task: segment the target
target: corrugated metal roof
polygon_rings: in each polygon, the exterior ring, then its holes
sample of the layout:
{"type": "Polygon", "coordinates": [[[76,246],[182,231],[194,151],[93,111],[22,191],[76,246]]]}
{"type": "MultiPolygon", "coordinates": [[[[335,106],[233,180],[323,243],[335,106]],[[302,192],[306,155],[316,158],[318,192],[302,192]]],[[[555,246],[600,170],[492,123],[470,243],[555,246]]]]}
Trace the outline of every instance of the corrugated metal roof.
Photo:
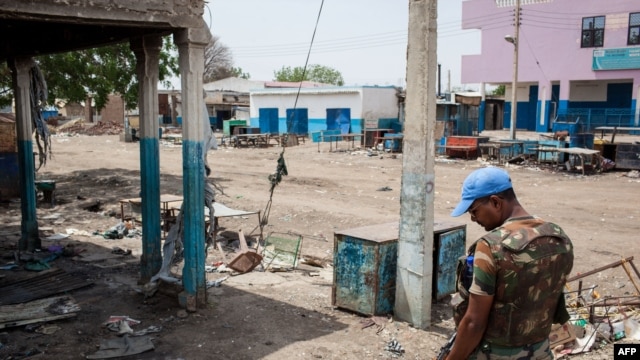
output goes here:
{"type": "MultiPolygon", "coordinates": [[[[360,93],[362,88],[347,88],[334,87],[330,88],[304,88],[300,89],[300,95],[319,95],[342,94],[355,94],[360,93]]],[[[293,95],[297,94],[298,90],[297,88],[283,88],[281,89],[268,89],[251,91],[251,96],[283,95],[293,95]]]]}

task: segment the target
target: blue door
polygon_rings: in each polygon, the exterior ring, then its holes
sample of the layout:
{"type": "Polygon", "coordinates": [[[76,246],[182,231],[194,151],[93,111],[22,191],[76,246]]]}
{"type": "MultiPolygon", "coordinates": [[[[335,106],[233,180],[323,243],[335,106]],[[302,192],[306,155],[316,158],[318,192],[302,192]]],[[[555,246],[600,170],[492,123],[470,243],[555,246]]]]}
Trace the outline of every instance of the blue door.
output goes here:
{"type": "Polygon", "coordinates": [[[287,125],[287,132],[299,135],[308,135],[308,109],[286,109],[287,125]]]}
{"type": "Polygon", "coordinates": [[[350,132],[351,117],[349,108],[335,108],[331,109],[327,109],[326,112],[327,115],[326,120],[327,130],[340,130],[340,133],[345,134],[350,132]]]}
{"type": "Polygon", "coordinates": [[[279,134],[279,127],[278,108],[259,108],[259,122],[260,132],[262,133],[279,134]]]}
{"type": "Polygon", "coordinates": [[[522,126],[530,131],[536,131],[537,116],[538,106],[537,108],[538,100],[538,94],[539,88],[537,85],[529,86],[529,101],[527,105],[527,111],[526,116],[524,120],[525,124],[518,123],[518,127],[522,126]]]}

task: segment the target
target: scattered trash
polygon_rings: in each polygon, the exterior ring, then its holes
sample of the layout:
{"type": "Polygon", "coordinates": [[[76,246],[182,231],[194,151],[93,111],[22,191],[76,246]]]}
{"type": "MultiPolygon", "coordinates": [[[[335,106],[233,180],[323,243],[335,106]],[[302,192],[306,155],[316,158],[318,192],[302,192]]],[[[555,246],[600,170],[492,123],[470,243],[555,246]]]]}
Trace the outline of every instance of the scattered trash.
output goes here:
{"type": "Polygon", "coordinates": [[[219,273],[230,273],[234,271],[226,266],[227,265],[222,264],[216,268],[216,271],[219,273]]]}
{"type": "Polygon", "coordinates": [[[393,339],[385,346],[384,350],[388,351],[396,355],[402,355],[405,351],[401,344],[395,339],[393,339]]]}
{"type": "Polygon", "coordinates": [[[206,288],[217,287],[218,287],[222,284],[221,283],[228,279],[228,276],[215,280],[207,281],[206,284],[206,288]]]}
{"type": "Polygon", "coordinates": [[[116,323],[120,321],[124,321],[128,323],[130,325],[136,325],[140,323],[140,321],[130,318],[127,316],[110,316],[107,321],[103,322],[103,326],[107,326],[110,324],[116,323]]]}
{"type": "Polygon", "coordinates": [[[53,334],[62,328],[56,325],[41,325],[36,328],[34,332],[47,335],[49,335],[53,334]]]}
{"type": "Polygon", "coordinates": [[[60,245],[51,245],[46,248],[48,252],[55,253],[62,253],[64,249],[64,246],[60,245]]]}
{"type": "Polygon", "coordinates": [[[388,322],[386,318],[374,316],[370,318],[364,319],[360,321],[362,331],[363,330],[370,327],[371,327],[375,325],[377,329],[375,334],[380,334],[384,329],[386,325],[384,323],[388,322]]]}
{"type": "Polygon", "coordinates": [[[386,186],[382,187],[376,190],[379,191],[392,191],[392,188],[388,187],[389,186],[386,186]]]}
{"type": "Polygon", "coordinates": [[[152,333],[158,333],[162,331],[162,327],[152,325],[142,330],[133,332],[132,335],[133,336],[141,336],[152,333]]]}
{"type": "Polygon", "coordinates": [[[636,320],[627,316],[625,312],[624,314],[625,318],[624,323],[624,331],[627,338],[631,340],[640,340],[640,323],[636,320]]]}
{"type": "Polygon", "coordinates": [[[68,235],[76,235],[87,236],[91,236],[92,234],[87,231],[83,230],[80,230],[72,228],[68,228],[67,227],[66,232],[68,235]]]}
{"type": "Polygon", "coordinates": [[[631,178],[640,178],[640,171],[636,170],[632,170],[625,174],[622,175],[631,178]]]}
{"type": "Polygon", "coordinates": [[[31,271],[40,271],[50,269],[52,268],[48,263],[58,258],[62,253],[62,248],[60,248],[58,252],[54,252],[50,255],[44,258],[38,259],[35,258],[28,261],[24,266],[25,269],[31,271]]]}
{"type": "Polygon", "coordinates": [[[103,359],[134,355],[155,349],[150,336],[132,337],[124,336],[120,338],[102,340],[99,349],[96,353],[85,356],[88,359],[103,359]]]}
{"type": "Polygon", "coordinates": [[[248,247],[242,230],[239,230],[238,232],[240,243],[240,247],[241,251],[237,254],[235,258],[231,260],[227,266],[232,269],[240,273],[244,273],[252,271],[256,266],[260,264],[263,258],[261,255],[254,251],[250,251],[248,247]]]}
{"type": "Polygon", "coordinates": [[[14,263],[8,263],[8,264],[0,266],[0,270],[11,270],[19,267],[18,266],[18,265],[14,263]]]}
{"type": "Polygon", "coordinates": [[[57,241],[61,240],[66,239],[70,236],[68,235],[58,233],[60,234],[55,234],[44,238],[44,240],[51,241],[57,241]]]}
{"type": "Polygon", "coordinates": [[[125,250],[119,247],[113,247],[111,252],[112,254],[123,255],[130,255],[132,252],[133,251],[129,249],[125,250]]]}

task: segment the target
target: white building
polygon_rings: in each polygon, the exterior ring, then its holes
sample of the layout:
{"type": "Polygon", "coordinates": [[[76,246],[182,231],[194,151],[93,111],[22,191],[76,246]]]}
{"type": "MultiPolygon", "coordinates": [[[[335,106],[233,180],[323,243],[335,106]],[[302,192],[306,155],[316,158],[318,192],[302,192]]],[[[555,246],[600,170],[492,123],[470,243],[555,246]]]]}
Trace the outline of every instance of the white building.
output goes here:
{"type": "Polygon", "coordinates": [[[398,97],[400,90],[392,86],[359,86],[353,87],[292,88],[267,89],[251,90],[250,95],[250,121],[252,127],[259,127],[262,133],[291,133],[307,135],[314,132],[325,130],[339,130],[343,133],[361,133],[364,127],[370,128],[385,127],[392,128],[397,127],[396,131],[401,132],[400,117],[403,98],[398,97]]]}

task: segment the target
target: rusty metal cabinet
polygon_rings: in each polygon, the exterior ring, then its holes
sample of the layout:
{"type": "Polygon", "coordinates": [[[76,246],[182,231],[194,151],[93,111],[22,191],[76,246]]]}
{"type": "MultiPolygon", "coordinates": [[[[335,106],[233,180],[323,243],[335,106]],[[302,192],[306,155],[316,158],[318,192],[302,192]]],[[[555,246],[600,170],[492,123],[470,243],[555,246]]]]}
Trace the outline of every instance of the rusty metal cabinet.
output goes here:
{"type": "MultiPolygon", "coordinates": [[[[332,288],[332,305],[367,315],[379,315],[392,313],[395,302],[397,252],[399,224],[394,222],[339,231],[334,234],[334,282],[332,288]]],[[[466,225],[450,223],[436,222],[434,226],[434,240],[433,263],[434,268],[433,297],[438,299],[455,291],[455,271],[458,258],[465,254],[466,225]]]]}

